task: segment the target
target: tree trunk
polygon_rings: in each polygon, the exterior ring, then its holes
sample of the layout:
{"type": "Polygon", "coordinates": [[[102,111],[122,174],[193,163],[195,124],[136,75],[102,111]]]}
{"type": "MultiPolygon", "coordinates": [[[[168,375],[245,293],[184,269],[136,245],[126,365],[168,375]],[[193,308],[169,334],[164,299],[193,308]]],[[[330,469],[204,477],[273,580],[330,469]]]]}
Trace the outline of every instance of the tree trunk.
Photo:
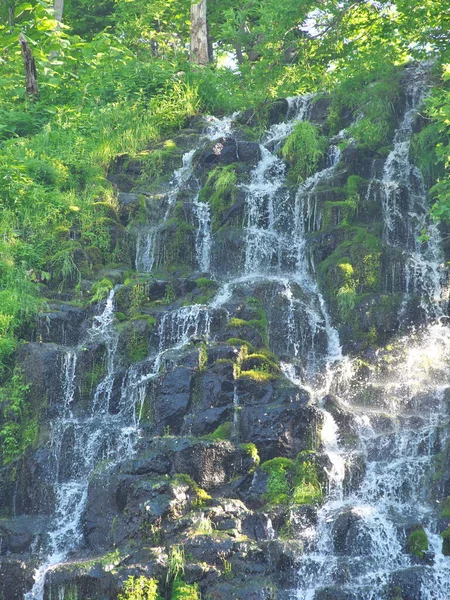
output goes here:
{"type": "Polygon", "coordinates": [[[21,46],[22,55],[24,64],[25,76],[26,91],[27,95],[31,96],[36,98],[39,94],[37,78],[37,73],[34,59],[29,45],[24,36],[21,33],[19,36],[19,42],[21,46]]]}
{"type": "Polygon", "coordinates": [[[9,5],[11,6],[8,7],[8,22],[10,27],[13,28],[15,23],[14,22],[14,6],[9,5]]]}
{"type": "Polygon", "coordinates": [[[55,20],[61,23],[62,21],[64,5],[64,0],[54,0],[54,14],[55,20]]]}
{"type": "Polygon", "coordinates": [[[191,4],[191,35],[190,58],[191,62],[201,65],[207,65],[209,62],[208,39],[206,13],[206,0],[199,0],[201,1],[191,4]]]}

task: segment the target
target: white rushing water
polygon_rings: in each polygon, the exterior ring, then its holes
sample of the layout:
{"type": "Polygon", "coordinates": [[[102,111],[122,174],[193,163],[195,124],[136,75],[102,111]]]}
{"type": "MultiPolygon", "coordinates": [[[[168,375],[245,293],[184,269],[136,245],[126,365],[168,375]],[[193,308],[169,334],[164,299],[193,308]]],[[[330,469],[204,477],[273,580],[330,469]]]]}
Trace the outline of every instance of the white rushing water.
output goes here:
{"type": "MultiPolygon", "coordinates": [[[[392,152],[388,155],[378,187],[383,210],[385,243],[401,249],[406,257],[403,268],[404,294],[418,294],[429,323],[421,329],[396,341],[390,355],[380,355],[367,376],[353,374],[338,361],[333,361],[329,367],[329,387],[313,391],[318,398],[330,392],[338,395],[350,421],[341,429],[329,411],[323,409],[322,447],[330,466],[326,468],[328,487],[325,503],[318,509],[316,526],[305,526],[299,534],[305,548],[297,575],[298,586],[291,596],[298,600],[387,600],[395,597],[411,600],[445,600],[450,597],[450,559],[443,556],[437,513],[432,494],[436,454],[445,448],[447,435],[444,425],[449,418],[445,396],[450,387],[450,329],[442,320],[433,321],[433,317],[442,315],[444,291],[440,237],[436,226],[431,223],[431,239],[426,247],[416,240],[427,222],[428,201],[420,173],[410,162],[409,153],[414,121],[425,90],[420,67],[409,73],[405,114],[395,135],[392,152]],[[429,551],[426,560],[419,560],[408,554],[407,535],[416,527],[423,527],[427,533],[429,551]],[[410,590],[405,596],[399,591],[402,587],[410,590]]],[[[314,208],[309,207],[302,222],[315,224],[314,208]]],[[[367,194],[376,193],[377,185],[372,181],[367,194]]],[[[295,376],[285,366],[285,372],[295,382],[295,376]]]]}
{"type": "Polygon", "coordinates": [[[194,176],[193,161],[195,153],[203,147],[207,141],[213,141],[217,139],[231,136],[233,129],[233,123],[238,113],[233,114],[219,119],[211,116],[206,118],[208,124],[204,133],[200,137],[198,146],[186,152],[182,157],[182,166],[174,172],[166,195],[159,202],[166,202],[166,209],[161,221],[154,223],[149,223],[138,228],[136,234],[136,252],[135,265],[137,272],[150,273],[157,263],[158,243],[158,237],[165,224],[170,217],[178,196],[183,191],[191,190],[194,194],[192,202],[194,214],[197,224],[195,238],[195,248],[198,267],[200,271],[206,272],[210,271],[211,261],[212,233],[211,228],[211,211],[209,203],[200,201],[198,191],[199,185],[194,176]]]}
{"type": "Polygon", "coordinates": [[[79,353],[84,351],[84,345],[69,350],[64,357],[62,366],[63,390],[62,407],[60,413],[51,423],[51,447],[54,464],[54,477],[55,509],[48,535],[40,551],[41,563],[35,573],[35,582],[30,592],[25,594],[24,600],[43,600],[47,574],[59,564],[67,560],[70,553],[79,547],[83,539],[82,520],[87,501],[90,477],[97,465],[103,461],[112,466],[133,456],[139,433],[139,422],[148,383],[158,375],[166,352],[184,347],[195,336],[209,336],[210,326],[210,316],[208,308],[196,305],[165,313],[159,325],[159,348],[147,367],[132,365],[123,376],[117,406],[112,407],[111,402],[113,387],[120,372],[120,367],[116,360],[118,338],[114,320],[114,289],[107,298],[103,311],[95,317],[84,342],[104,344],[106,353],[106,374],[93,393],[90,411],[81,417],[74,416],[73,405],[77,381],[76,367],[79,353]]]}

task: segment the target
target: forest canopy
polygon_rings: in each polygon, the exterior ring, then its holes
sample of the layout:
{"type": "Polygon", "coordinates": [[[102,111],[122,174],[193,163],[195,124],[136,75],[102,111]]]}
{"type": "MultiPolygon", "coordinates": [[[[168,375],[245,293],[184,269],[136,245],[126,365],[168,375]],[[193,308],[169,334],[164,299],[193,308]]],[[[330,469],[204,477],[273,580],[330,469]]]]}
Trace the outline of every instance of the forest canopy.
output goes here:
{"type": "MultiPolygon", "coordinates": [[[[428,98],[424,117],[428,123],[415,143],[416,160],[432,187],[435,218],[450,221],[450,178],[445,173],[450,161],[450,10],[447,0],[350,1],[318,0],[207,0],[207,20],[213,60],[203,69],[189,62],[190,0],[59,0],[60,20],[55,19],[57,5],[43,0],[24,2],[5,0],[0,4],[0,325],[0,375],[7,373],[9,361],[24,326],[40,308],[39,285],[50,280],[61,289],[79,284],[81,269],[121,260],[122,248],[110,246],[110,211],[116,207],[113,188],[106,178],[107,167],[118,155],[134,156],[183,125],[190,118],[205,111],[222,114],[255,106],[263,110],[266,99],[313,92],[334,92],[332,111],[336,124],[342,106],[356,114],[367,105],[366,86],[381,85],[385,99],[395,92],[396,73],[408,60],[431,60],[436,84],[428,98]],[[26,41],[36,63],[38,94],[26,93],[20,36],[26,41]],[[80,267],[80,254],[86,262],[80,267]]],[[[372,107],[371,123],[381,122],[386,103],[372,107]]],[[[374,127],[359,132],[367,137],[374,127]]]]}

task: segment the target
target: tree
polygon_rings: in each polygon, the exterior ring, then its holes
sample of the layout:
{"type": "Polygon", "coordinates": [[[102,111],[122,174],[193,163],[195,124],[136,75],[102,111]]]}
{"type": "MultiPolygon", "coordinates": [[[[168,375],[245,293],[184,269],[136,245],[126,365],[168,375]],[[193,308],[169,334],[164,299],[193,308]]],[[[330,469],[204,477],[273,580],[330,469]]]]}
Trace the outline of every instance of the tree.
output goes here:
{"type": "Polygon", "coordinates": [[[210,58],[208,44],[208,34],[206,14],[207,7],[206,0],[199,0],[201,1],[191,4],[191,34],[190,57],[191,62],[200,65],[208,65],[210,58]]]}
{"type": "Polygon", "coordinates": [[[64,0],[55,0],[54,3],[54,16],[55,20],[59,23],[63,22],[62,21],[64,6],[64,0]]]}
{"type": "Polygon", "coordinates": [[[21,33],[19,36],[19,42],[21,46],[21,50],[24,64],[25,75],[26,91],[27,95],[33,97],[37,97],[39,94],[37,79],[37,72],[36,70],[35,61],[28,43],[25,37],[21,33]]]}

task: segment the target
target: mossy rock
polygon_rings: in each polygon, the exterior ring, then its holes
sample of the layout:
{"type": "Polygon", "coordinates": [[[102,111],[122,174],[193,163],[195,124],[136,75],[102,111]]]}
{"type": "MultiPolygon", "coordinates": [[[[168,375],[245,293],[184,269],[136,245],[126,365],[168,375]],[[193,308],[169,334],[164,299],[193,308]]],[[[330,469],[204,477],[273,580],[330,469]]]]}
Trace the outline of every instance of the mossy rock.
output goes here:
{"type": "Polygon", "coordinates": [[[428,539],[425,531],[423,527],[419,527],[410,533],[407,539],[407,545],[408,553],[418,558],[424,558],[425,554],[428,550],[429,546],[428,539]]]}

